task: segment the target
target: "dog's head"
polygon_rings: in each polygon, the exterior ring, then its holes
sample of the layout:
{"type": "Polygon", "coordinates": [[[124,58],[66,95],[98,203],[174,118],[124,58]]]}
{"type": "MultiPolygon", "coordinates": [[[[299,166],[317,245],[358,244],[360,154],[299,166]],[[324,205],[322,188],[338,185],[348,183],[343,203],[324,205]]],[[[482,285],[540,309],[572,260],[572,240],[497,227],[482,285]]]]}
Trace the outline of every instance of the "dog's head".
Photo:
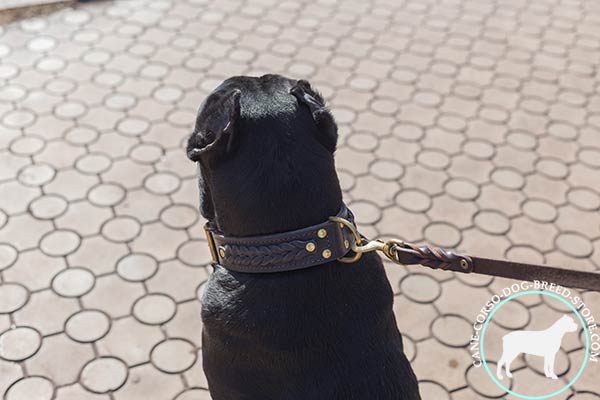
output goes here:
{"type": "Polygon", "coordinates": [[[567,315],[563,315],[560,320],[561,327],[562,327],[565,332],[572,332],[576,331],[579,327],[579,326],[572,317],[571,317],[567,315]]]}
{"type": "Polygon", "coordinates": [[[261,234],[295,229],[320,222],[328,215],[334,215],[341,204],[341,193],[334,167],[333,156],[337,141],[337,127],[321,96],[304,80],[297,81],[277,75],[267,75],[260,77],[237,76],[227,79],[211,93],[200,107],[194,131],[188,140],[187,156],[200,165],[199,183],[202,215],[227,234],[240,235],[261,234]]]}

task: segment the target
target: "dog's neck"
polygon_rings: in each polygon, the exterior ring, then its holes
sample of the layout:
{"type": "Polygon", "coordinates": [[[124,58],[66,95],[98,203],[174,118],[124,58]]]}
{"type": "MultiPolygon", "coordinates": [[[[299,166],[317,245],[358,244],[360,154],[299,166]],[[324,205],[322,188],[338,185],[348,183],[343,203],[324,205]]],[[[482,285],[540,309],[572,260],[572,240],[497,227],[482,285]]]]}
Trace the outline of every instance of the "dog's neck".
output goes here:
{"type": "Polygon", "coordinates": [[[211,225],[224,234],[232,236],[255,236],[290,231],[321,223],[337,213],[342,205],[342,194],[332,161],[328,173],[319,173],[292,181],[290,177],[282,181],[278,178],[268,179],[255,178],[252,180],[249,175],[241,181],[222,179],[218,177],[205,177],[204,184],[210,184],[210,194],[202,196],[202,202],[211,201],[210,207],[205,206],[201,208],[212,208],[212,215],[206,215],[211,225]]]}

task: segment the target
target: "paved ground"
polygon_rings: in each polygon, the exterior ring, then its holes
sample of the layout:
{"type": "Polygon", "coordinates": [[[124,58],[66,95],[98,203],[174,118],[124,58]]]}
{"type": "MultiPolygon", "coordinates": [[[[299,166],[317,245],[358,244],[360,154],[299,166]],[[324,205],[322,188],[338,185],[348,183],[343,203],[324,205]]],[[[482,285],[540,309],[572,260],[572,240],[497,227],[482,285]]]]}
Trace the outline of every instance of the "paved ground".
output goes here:
{"type": "MultiPolygon", "coordinates": [[[[0,353],[0,391],[7,400],[208,399],[200,361],[199,289],[208,276],[208,258],[196,209],[195,167],[183,156],[182,147],[200,101],[220,80],[233,74],[281,73],[310,79],[329,99],[342,131],[337,162],[346,197],[367,236],[389,235],[513,259],[569,265],[586,271],[600,268],[600,81],[597,76],[600,59],[600,6],[595,0],[501,0],[314,1],[150,0],[94,3],[0,28],[0,353]]],[[[424,400],[504,398],[482,370],[473,368],[467,347],[471,322],[486,300],[510,281],[390,266],[389,275],[397,294],[395,307],[408,352],[421,381],[424,400]]],[[[559,387],[569,381],[582,359],[582,340],[575,335],[564,344],[557,362],[558,383],[543,378],[539,362],[528,358],[517,360],[514,387],[559,387]]],[[[498,331],[539,326],[540,315],[557,315],[561,308],[538,297],[513,306],[510,317],[493,323],[498,331]]],[[[600,399],[597,368],[556,398],[584,400],[600,399]]],[[[582,296],[600,315],[600,296],[587,293],[582,296]]]]}

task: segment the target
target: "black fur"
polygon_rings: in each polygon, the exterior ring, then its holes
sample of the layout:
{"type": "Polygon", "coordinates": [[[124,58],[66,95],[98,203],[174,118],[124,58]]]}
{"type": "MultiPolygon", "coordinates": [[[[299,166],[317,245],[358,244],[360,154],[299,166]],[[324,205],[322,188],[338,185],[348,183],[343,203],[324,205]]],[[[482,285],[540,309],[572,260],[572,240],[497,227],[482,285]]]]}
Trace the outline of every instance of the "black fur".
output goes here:
{"type": "MultiPolygon", "coordinates": [[[[310,400],[331,399],[416,400],[420,398],[416,378],[403,352],[402,341],[392,310],[392,292],[379,257],[366,253],[358,263],[346,264],[335,261],[319,266],[297,271],[269,274],[236,273],[215,265],[203,297],[203,363],[213,400],[310,400]]],[[[282,232],[320,223],[340,209],[342,198],[333,158],[337,139],[337,127],[321,96],[305,81],[295,81],[275,74],[261,77],[234,77],[227,80],[211,94],[200,108],[194,132],[188,142],[187,155],[200,166],[201,213],[218,229],[228,235],[245,236],[282,232]]]]}

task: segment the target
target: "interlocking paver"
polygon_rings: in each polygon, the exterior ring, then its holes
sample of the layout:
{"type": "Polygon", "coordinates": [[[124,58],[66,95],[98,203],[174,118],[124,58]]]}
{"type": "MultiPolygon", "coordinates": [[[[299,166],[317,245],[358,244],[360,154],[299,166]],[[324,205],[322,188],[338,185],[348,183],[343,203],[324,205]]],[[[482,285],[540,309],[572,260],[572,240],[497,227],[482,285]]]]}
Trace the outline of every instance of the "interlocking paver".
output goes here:
{"type": "MultiPolygon", "coordinates": [[[[202,234],[194,167],[184,158],[183,145],[193,126],[197,106],[228,75],[277,72],[312,81],[328,100],[339,125],[340,140],[336,161],[344,195],[366,236],[398,236],[405,240],[459,248],[475,254],[596,271],[600,266],[600,139],[600,87],[595,72],[600,61],[599,8],[594,1],[432,1],[308,2],[183,0],[92,2],[0,26],[0,392],[6,399],[111,400],[153,398],[171,400],[210,399],[201,366],[201,328],[199,294],[207,278],[210,255],[202,234]]],[[[394,308],[407,352],[421,381],[422,398],[460,400],[504,397],[481,368],[471,368],[467,347],[471,321],[489,298],[513,280],[385,265],[395,296],[394,308]]],[[[533,329],[560,315],[561,306],[533,296],[500,311],[489,337],[498,340],[489,350],[498,355],[500,336],[515,328],[533,329]]],[[[558,387],[572,377],[583,356],[580,337],[566,335],[557,363],[558,387]]],[[[543,383],[539,359],[516,359],[514,389],[526,390],[518,381],[543,383]]],[[[589,400],[600,396],[592,374],[586,374],[558,399],[589,400]]],[[[582,293],[586,302],[600,308],[596,294],[582,293]]]]}

